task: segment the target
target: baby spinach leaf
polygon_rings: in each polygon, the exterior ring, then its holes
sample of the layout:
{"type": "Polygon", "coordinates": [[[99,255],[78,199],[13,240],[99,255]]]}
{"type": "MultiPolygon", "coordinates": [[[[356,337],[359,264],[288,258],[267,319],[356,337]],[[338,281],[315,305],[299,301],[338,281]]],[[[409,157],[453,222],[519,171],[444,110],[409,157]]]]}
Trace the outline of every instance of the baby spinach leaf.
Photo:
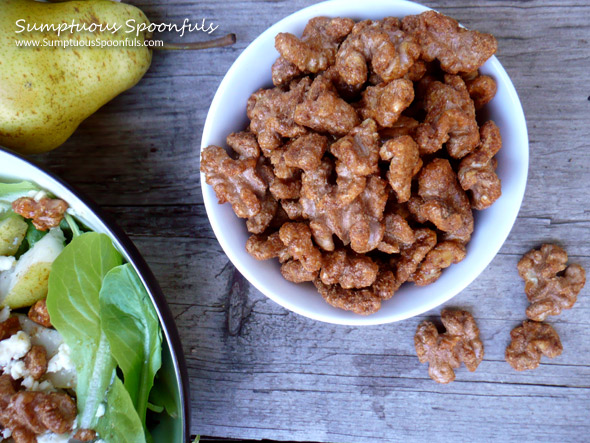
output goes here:
{"type": "Polygon", "coordinates": [[[78,424],[80,428],[94,429],[98,420],[96,413],[114,377],[116,364],[111,352],[109,342],[101,327],[101,321],[99,313],[99,294],[104,278],[109,271],[122,264],[122,257],[114,247],[109,237],[103,234],[87,233],[75,238],[69,243],[53,264],[49,279],[49,290],[47,300],[47,306],[53,325],[60,333],[75,359],[77,374],[77,382],[78,424]]]}
{"type": "Polygon", "coordinates": [[[27,197],[31,191],[37,192],[41,190],[35,184],[25,181],[15,183],[0,183],[0,201],[8,202],[12,202],[17,199],[23,197],[27,197]]]}
{"type": "Polygon", "coordinates": [[[124,379],[124,385],[145,428],[145,423],[149,394],[153,386],[156,373],[161,368],[162,338],[158,317],[152,302],[143,284],[130,263],[112,269],[104,279],[102,288],[100,292],[100,313],[103,330],[109,341],[112,353],[123,373],[124,379]]]}
{"type": "Polygon", "coordinates": [[[105,410],[105,415],[99,420],[96,428],[101,440],[111,443],[144,443],[146,442],[141,421],[135,411],[130,397],[123,384],[116,375],[107,395],[107,404],[105,410]]]}

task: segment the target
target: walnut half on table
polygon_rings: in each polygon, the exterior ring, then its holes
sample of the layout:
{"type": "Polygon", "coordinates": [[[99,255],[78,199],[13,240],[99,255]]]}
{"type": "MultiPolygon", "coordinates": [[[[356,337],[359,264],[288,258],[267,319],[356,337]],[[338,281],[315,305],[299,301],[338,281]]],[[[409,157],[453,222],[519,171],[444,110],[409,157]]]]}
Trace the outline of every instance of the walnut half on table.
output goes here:
{"type": "Polygon", "coordinates": [[[247,229],[253,235],[245,247],[257,260],[279,258],[283,277],[294,283],[313,282],[321,296],[330,305],[364,315],[376,312],[407,281],[423,286],[437,281],[445,268],[464,259],[474,226],[473,210],[486,208],[501,196],[501,184],[495,172],[495,155],[502,145],[499,131],[492,121],[479,128],[477,112],[496,94],[495,80],[477,71],[498,48],[494,36],[463,28],[453,19],[431,10],[415,16],[355,22],[348,18],[315,17],[309,21],[301,37],[286,33],[277,34],[275,44],[280,56],[271,69],[274,87],[255,91],[247,102],[248,127],[227,137],[228,151],[216,145],[203,149],[201,168],[221,203],[229,201],[238,217],[246,218],[247,229]]]}

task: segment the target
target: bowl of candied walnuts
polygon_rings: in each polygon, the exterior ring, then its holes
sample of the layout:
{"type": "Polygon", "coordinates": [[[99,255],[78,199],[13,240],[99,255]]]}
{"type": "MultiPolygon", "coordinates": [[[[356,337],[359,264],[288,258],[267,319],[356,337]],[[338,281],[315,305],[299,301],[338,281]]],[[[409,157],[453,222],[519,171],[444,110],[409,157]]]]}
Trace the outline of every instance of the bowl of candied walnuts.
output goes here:
{"type": "Polygon", "coordinates": [[[339,324],[377,324],[401,320],[432,309],[459,293],[487,267],[508,236],[523,199],[528,167],[528,141],[523,110],[511,80],[494,55],[499,45],[493,35],[465,28],[453,19],[413,2],[386,0],[333,0],[305,8],[273,25],[244,50],[223,79],[209,110],[202,137],[201,176],[205,207],[215,234],[232,263],[261,292],[288,309],[314,319],[339,324]]]}

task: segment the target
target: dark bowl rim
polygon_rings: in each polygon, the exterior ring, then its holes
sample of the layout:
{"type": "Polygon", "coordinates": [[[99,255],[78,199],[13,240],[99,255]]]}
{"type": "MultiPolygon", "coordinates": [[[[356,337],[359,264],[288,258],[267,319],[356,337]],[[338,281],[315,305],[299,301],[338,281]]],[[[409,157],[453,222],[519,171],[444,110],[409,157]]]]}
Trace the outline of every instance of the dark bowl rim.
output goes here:
{"type": "Polygon", "coordinates": [[[163,292],[158,282],[146,261],[126,233],[119,227],[110,214],[106,213],[102,208],[89,197],[53,173],[38,165],[33,161],[7,148],[0,146],[0,151],[28,164],[42,173],[47,175],[74,194],[106,225],[110,232],[121,245],[141,274],[147,289],[156,307],[161,315],[168,337],[172,356],[176,361],[177,377],[180,381],[180,399],[184,420],[184,428],[183,432],[185,442],[189,442],[191,435],[190,427],[191,421],[190,408],[190,395],[188,371],[186,361],[176,323],[163,292]]]}

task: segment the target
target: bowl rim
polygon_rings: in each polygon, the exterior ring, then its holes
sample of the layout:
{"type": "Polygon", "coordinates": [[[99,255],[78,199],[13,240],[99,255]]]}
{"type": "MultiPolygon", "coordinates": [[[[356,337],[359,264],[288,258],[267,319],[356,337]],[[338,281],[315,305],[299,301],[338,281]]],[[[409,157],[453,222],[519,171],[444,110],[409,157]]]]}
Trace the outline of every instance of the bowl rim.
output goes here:
{"type": "MultiPolygon", "coordinates": [[[[521,102],[515,87],[506,71],[494,54],[487,62],[493,67],[499,77],[498,81],[507,87],[507,92],[515,106],[513,110],[516,119],[520,120],[518,127],[524,129],[520,135],[524,146],[522,160],[524,167],[523,173],[516,181],[513,187],[517,202],[502,235],[495,248],[490,248],[486,258],[479,266],[479,270],[463,281],[462,285],[457,285],[452,294],[443,299],[433,299],[413,309],[409,309],[403,314],[391,315],[387,317],[364,316],[346,317],[329,316],[306,309],[276,294],[264,285],[261,278],[253,274],[248,267],[235,254],[232,246],[223,234],[221,228],[213,218],[218,203],[211,186],[206,183],[204,172],[199,172],[202,195],[208,219],[216,237],[226,255],[242,275],[258,290],[267,297],[287,309],[308,318],[328,323],[353,326],[370,326],[396,322],[419,315],[443,304],[459,294],[477,278],[482,274],[504,244],[512,229],[522,206],[527,184],[530,152],[527,124],[521,102]]],[[[267,28],[248,45],[230,66],[217,89],[208,111],[202,134],[200,152],[204,149],[215,124],[212,115],[217,113],[220,107],[222,94],[233,79],[243,61],[270,37],[274,39],[275,34],[284,31],[283,26],[311,15],[338,16],[338,12],[325,14],[324,8],[333,6],[336,12],[338,7],[358,4],[358,0],[326,0],[298,10],[284,17],[267,28]]],[[[365,4],[370,3],[395,8],[400,5],[416,7],[424,11],[436,9],[408,0],[368,0],[365,4]]]]}
{"type": "Polygon", "coordinates": [[[169,346],[176,378],[180,386],[179,392],[181,409],[180,413],[183,426],[183,435],[185,443],[190,441],[191,410],[190,401],[190,386],[186,361],[177,327],[163,292],[158,282],[146,261],[131,240],[108,213],[102,209],[89,197],[53,173],[38,165],[33,161],[7,148],[0,146],[0,155],[6,155],[27,164],[35,169],[40,173],[47,176],[78,198],[106,227],[109,235],[115,239],[129,258],[129,262],[138,270],[138,274],[159,314],[164,327],[162,329],[169,346]]]}

